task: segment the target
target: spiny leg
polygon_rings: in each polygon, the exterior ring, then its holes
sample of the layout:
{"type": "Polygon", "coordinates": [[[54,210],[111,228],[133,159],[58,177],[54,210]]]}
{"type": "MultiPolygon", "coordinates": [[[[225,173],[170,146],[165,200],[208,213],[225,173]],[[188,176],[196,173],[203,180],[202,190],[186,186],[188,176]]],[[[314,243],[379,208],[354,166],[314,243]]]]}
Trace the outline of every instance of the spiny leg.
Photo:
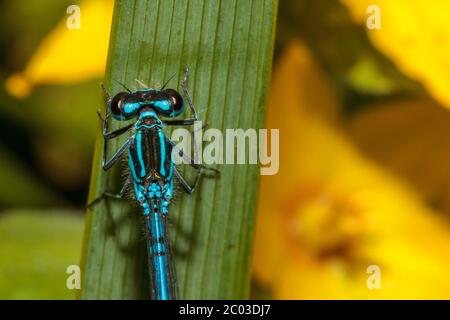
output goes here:
{"type": "Polygon", "coordinates": [[[216,172],[216,173],[220,173],[220,170],[216,169],[206,165],[197,163],[189,156],[184,153],[183,150],[178,148],[173,141],[172,141],[166,137],[165,136],[166,139],[178,153],[183,159],[185,162],[187,164],[191,166],[196,169],[200,169],[200,168],[216,172]]]}
{"type": "MultiPolygon", "coordinates": [[[[108,128],[109,127],[105,126],[105,121],[106,117],[104,118],[102,117],[101,112],[100,110],[97,110],[97,113],[100,119],[100,120],[104,122],[102,133],[105,140],[116,138],[130,130],[134,125],[134,123],[132,123],[126,126],[113,131],[107,132],[108,128]]],[[[109,117],[109,113],[105,116],[109,117]]]]}
{"type": "Polygon", "coordinates": [[[110,160],[107,160],[107,140],[110,139],[115,138],[126,132],[132,128],[133,124],[127,126],[114,131],[108,132],[109,124],[109,115],[110,117],[109,109],[109,105],[112,99],[103,82],[101,85],[104,95],[107,106],[105,117],[103,118],[100,111],[97,111],[99,117],[103,122],[103,128],[102,132],[104,140],[103,148],[102,163],[103,170],[107,170],[113,166],[117,161],[127,148],[131,142],[133,138],[129,138],[119,149],[112,157],[110,160]]]}
{"type": "MultiPolygon", "coordinates": [[[[198,116],[196,111],[189,93],[188,86],[189,74],[189,70],[187,66],[184,71],[184,76],[183,80],[181,84],[183,91],[185,97],[187,101],[193,115],[193,118],[189,119],[184,119],[184,122],[192,122],[193,125],[198,119],[198,116]]],[[[192,133],[194,137],[193,142],[194,140],[194,144],[195,152],[197,152],[197,142],[193,133],[192,133]]],[[[206,123],[201,129],[205,128],[207,125],[206,123]]]]}
{"type": "Polygon", "coordinates": [[[101,87],[104,95],[105,102],[108,106],[111,103],[112,99],[112,98],[107,89],[106,88],[105,84],[103,83],[101,83],[101,87]]]}
{"type": "Polygon", "coordinates": [[[192,186],[190,186],[188,182],[186,180],[181,174],[175,166],[173,169],[176,176],[178,180],[185,190],[186,192],[190,194],[194,192],[197,185],[198,185],[200,178],[202,170],[202,168],[201,167],[198,171],[197,169],[196,177],[192,186]]]}
{"type": "MultiPolygon", "coordinates": [[[[186,161],[190,163],[188,164],[194,164],[195,162],[186,155],[183,154],[185,153],[181,150],[179,150],[178,149],[173,142],[166,137],[166,139],[170,142],[173,147],[177,149],[180,156],[182,156],[185,160],[186,161]]],[[[197,145],[194,134],[199,130],[201,130],[208,126],[205,124],[199,129],[192,131],[191,133],[194,143],[194,147],[197,152],[197,145]]]]}
{"type": "Polygon", "coordinates": [[[190,109],[193,115],[193,119],[197,120],[198,118],[197,113],[194,106],[188,90],[189,71],[190,70],[186,67],[184,71],[184,77],[181,84],[183,92],[184,95],[188,103],[190,109]]]}
{"type": "MultiPolygon", "coordinates": [[[[198,122],[198,116],[196,111],[189,93],[188,87],[189,73],[189,69],[186,67],[184,71],[184,77],[181,84],[184,96],[193,115],[193,117],[191,118],[179,120],[173,120],[171,121],[169,120],[164,123],[167,125],[193,125],[197,120],[198,122]]],[[[194,147],[196,151],[197,149],[197,143],[195,139],[194,140],[194,147]]],[[[190,165],[194,164],[194,161],[189,161],[190,165]]],[[[202,126],[203,130],[204,126],[202,126]]],[[[171,141],[172,145],[175,145],[172,143],[171,141]]],[[[180,156],[182,155],[180,152],[180,156]]],[[[198,169],[198,167],[195,168],[198,169]]]]}
{"type": "MultiPolygon", "coordinates": [[[[102,160],[102,167],[105,171],[111,168],[120,158],[123,154],[128,148],[134,138],[132,137],[128,138],[122,145],[116,153],[108,161],[107,156],[107,140],[115,138],[123,134],[132,128],[134,124],[131,124],[119,129],[112,131],[108,132],[109,122],[109,106],[112,100],[111,96],[103,83],[102,82],[101,86],[104,96],[105,102],[107,105],[105,116],[103,119],[100,110],[96,111],[101,121],[103,121],[103,127],[102,132],[104,140],[102,160]]],[[[114,194],[109,192],[104,192],[98,197],[92,201],[87,205],[88,208],[100,200],[106,197],[121,199],[129,185],[131,179],[127,178],[126,182],[118,194],[114,194]]]]}
{"type": "Polygon", "coordinates": [[[93,200],[88,204],[87,204],[86,208],[90,208],[93,205],[106,197],[112,198],[115,199],[122,199],[131,182],[131,176],[129,176],[126,180],[119,193],[117,194],[112,193],[105,191],[93,200]]]}
{"type": "MultiPolygon", "coordinates": [[[[184,96],[192,113],[192,117],[190,118],[179,120],[167,120],[163,122],[167,125],[193,125],[197,120],[198,122],[198,116],[189,93],[188,86],[189,72],[188,68],[185,68],[184,72],[184,76],[181,84],[184,96]]],[[[165,86],[164,84],[163,89],[165,86]]]]}
{"type": "Polygon", "coordinates": [[[183,160],[196,169],[196,176],[194,181],[193,186],[190,186],[175,166],[173,167],[175,175],[177,176],[178,180],[184,188],[186,192],[190,194],[194,192],[197,185],[200,179],[202,173],[202,169],[207,169],[215,172],[220,174],[220,171],[216,169],[200,164],[195,163],[195,161],[184,153],[183,150],[179,149],[175,144],[175,143],[166,137],[166,139],[178,153],[183,159],[183,160]]]}
{"type": "Polygon", "coordinates": [[[172,126],[183,125],[193,125],[197,119],[189,118],[190,119],[172,120],[165,120],[162,122],[166,125],[172,126]]]}
{"type": "MultiPolygon", "coordinates": [[[[164,124],[169,126],[188,125],[192,125],[198,120],[188,119],[182,119],[180,120],[164,120],[163,122],[164,124]]],[[[192,134],[200,130],[204,129],[209,126],[208,125],[207,123],[203,124],[201,128],[197,128],[197,129],[192,131],[191,134],[192,134]]]]}
{"type": "Polygon", "coordinates": [[[108,160],[107,159],[106,151],[104,147],[104,150],[102,162],[102,166],[103,170],[107,171],[108,170],[117,162],[126,150],[127,150],[134,139],[133,135],[132,137],[128,138],[125,143],[122,144],[122,145],[116,153],[108,160]]]}
{"type": "Polygon", "coordinates": [[[101,86],[104,96],[105,102],[107,106],[105,115],[104,119],[103,117],[100,110],[97,110],[97,113],[101,121],[103,121],[103,129],[102,131],[104,139],[110,139],[115,138],[126,132],[133,127],[133,124],[128,125],[122,128],[118,129],[114,131],[108,132],[109,126],[109,118],[110,116],[109,107],[112,99],[104,84],[102,82],[101,86]]]}

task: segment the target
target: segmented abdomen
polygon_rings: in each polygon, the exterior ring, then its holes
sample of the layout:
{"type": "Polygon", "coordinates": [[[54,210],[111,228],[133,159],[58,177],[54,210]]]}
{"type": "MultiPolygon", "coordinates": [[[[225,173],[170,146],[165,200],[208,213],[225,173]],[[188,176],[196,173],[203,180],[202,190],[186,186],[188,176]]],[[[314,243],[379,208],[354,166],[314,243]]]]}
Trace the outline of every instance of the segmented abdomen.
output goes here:
{"type": "Polygon", "coordinates": [[[152,283],[152,294],[155,299],[160,300],[167,300],[176,299],[177,297],[176,275],[171,263],[170,254],[170,245],[167,233],[166,215],[156,211],[145,216],[147,229],[146,232],[148,255],[148,261],[152,283]]]}

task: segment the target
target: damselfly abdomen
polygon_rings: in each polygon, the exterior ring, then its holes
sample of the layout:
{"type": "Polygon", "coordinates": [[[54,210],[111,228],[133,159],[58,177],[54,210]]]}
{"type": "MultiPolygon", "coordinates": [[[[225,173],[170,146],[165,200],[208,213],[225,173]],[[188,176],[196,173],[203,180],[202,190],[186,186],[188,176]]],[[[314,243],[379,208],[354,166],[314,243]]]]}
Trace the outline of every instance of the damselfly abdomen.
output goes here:
{"type": "MultiPolygon", "coordinates": [[[[182,85],[184,98],[176,90],[163,87],[159,89],[150,88],[139,82],[142,88],[132,91],[125,87],[126,91],[117,93],[113,98],[102,84],[108,109],[104,118],[98,113],[103,123],[104,146],[102,166],[104,170],[109,170],[127,151],[128,155],[128,167],[130,172],[120,193],[112,196],[121,198],[129,187],[132,186],[135,198],[141,207],[144,218],[149,270],[152,284],[152,296],[157,300],[177,299],[177,289],[174,272],[170,255],[170,244],[167,227],[167,218],[174,191],[174,179],[177,179],[186,192],[192,193],[199,181],[202,169],[216,170],[194,162],[189,156],[180,150],[176,150],[185,161],[197,170],[194,183],[190,186],[177,169],[172,158],[172,150],[177,147],[165,134],[163,130],[164,126],[181,125],[193,125],[197,119],[197,114],[191,100],[187,87],[188,70],[186,70],[182,85]],[[107,160],[107,140],[115,138],[127,132],[132,132],[128,138],[111,158],[107,160]],[[109,119],[111,114],[115,119],[121,121],[136,119],[135,122],[114,131],[108,131],[109,119]],[[184,100],[186,100],[192,113],[192,117],[188,119],[176,120],[171,119],[181,115],[184,108],[184,100]]],[[[104,195],[112,195],[105,192],[104,195]]]]}

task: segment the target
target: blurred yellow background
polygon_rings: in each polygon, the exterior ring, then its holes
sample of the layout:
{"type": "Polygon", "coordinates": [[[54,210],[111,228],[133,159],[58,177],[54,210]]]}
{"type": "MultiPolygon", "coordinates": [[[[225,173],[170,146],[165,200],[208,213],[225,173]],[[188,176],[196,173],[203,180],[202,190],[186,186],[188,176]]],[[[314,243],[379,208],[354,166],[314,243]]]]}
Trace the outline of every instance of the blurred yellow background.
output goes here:
{"type": "MultiPolygon", "coordinates": [[[[447,16],[450,5],[446,0],[434,1],[432,6],[420,0],[343,0],[280,1],[272,80],[267,116],[267,128],[280,128],[280,172],[274,176],[262,176],[253,264],[252,298],[296,299],[450,299],[450,279],[446,273],[450,266],[450,150],[447,139],[450,135],[450,23],[447,16]],[[380,29],[369,29],[378,17],[380,29]]],[[[104,73],[113,0],[94,0],[78,2],[84,13],[81,30],[69,30],[66,25],[68,1],[9,1],[2,2],[1,18],[6,26],[0,34],[1,49],[0,64],[1,75],[0,142],[0,299],[73,298],[75,293],[65,288],[66,266],[79,263],[83,219],[97,119],[95,112],[102,97],[98,85],[104,73]]]]}

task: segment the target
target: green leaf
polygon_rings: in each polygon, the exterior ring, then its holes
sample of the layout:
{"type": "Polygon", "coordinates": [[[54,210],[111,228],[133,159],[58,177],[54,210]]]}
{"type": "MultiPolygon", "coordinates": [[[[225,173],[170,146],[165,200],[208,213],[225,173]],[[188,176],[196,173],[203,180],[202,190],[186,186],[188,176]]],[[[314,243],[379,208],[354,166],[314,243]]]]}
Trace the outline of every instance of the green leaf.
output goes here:
{"type": "Polygon", "coordinates": [[[75,291],[67,289],[66,282],[69,275],[66,271],[69,265],[78,265],[82,240],[83,218],[80,212],[57,209],[44,211],[28,210],[23,209],[4,211],[0,216],[0,268],[0,299],[75,299],[75,291]]]}
{"type": "MultiPolygon", "coordinates": [[[[113,94],[123,90],[118,82],[134,87],[134,78],[153,85],[161,84],[171,76],[177,75],[168,85],[178,89],[184,67],[189,66],[191,73],[189,86],[193,101],[202,118],[210,127],[224,130],[228,128],[261,128],[263,124],[272,57],[277,0],[150,1],[117,1],[115,7],[106,75],[106,85],[113,94]]],[[[250,266],[259,172],[257,165],[221,165],[221,176],[203,178],[195,193],[191,195],[180,194],[176,203],[171,206],[172,236],[181,299],[237,299],[248,298],[250,283],[250,266]]],[[[88,210],[83,261],[84,275],[81,299],[132,299],[147,298],[149,294],[144,243],[139,223],[139,210],[120,200],[104,199],[95,204],[88,210]]],[[[120,189],[119,168],[106,173],[101,170],[102,138],[98,131],[89,199],[93,202],[103,191],[116,192],[120,189]]],[[[107,144],[110,150],[117,150],[124,138],[107,144]]],[[[115,124],[113,128],[124,126],[115,124]]]]}

